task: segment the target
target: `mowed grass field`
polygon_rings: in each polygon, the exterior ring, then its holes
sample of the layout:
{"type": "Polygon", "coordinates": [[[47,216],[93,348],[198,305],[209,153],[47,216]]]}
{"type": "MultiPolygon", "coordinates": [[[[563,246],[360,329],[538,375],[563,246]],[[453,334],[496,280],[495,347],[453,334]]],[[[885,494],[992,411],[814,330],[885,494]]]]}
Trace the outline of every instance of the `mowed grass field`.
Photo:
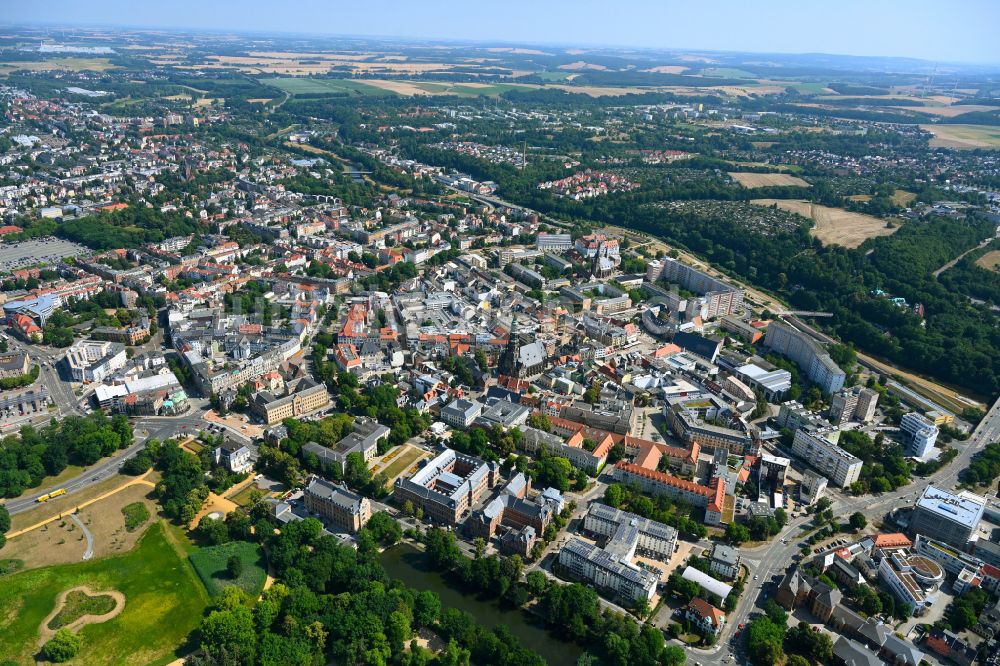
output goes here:
{"type": "Polygon", "coordinates": [[[276,87],[292,95],[334,93],[344,93],[355,96],[385,96],[394,95],[395,92],[349,79],[324,79],[292,77],[261,78],[259,83],[276,87]]]}
{"type": "Polygon", "coordinates": [[[980,125],[946,124],[936,124],[934,125],[920,125],[921,129],[930,132],[935,136],[928,142],[931,147],[966,149],[987,148],[1000,148],[1000,127],[980,125]]]}
{"type": "Polygon", "coordinates": [[[428,455],[424,450],[404,444],[404,448],[398,452],[394,458],[386,464],[384,468],[379,471],[384,471],[390,484],[399,475],[409,470],[409,468],[428,455]]]}
{"type": "Polygon", "coordinates": [[[750,203],[765,206],[777,205],[780,209],[795,213],[812,220],[814,225],[810,233],[826,245],[835,244],[850,248],[856,248],[869,238],[890,235],[899,227],[890,228],[886,227],[886,221],[875,217],[820,205],[800,200],[756,199],[750,203]]]}
{"type": "Polygon", "coordinates": [[[40,624],[53,609],[59,593],[83,584],[97,591],[116,590],[125,595],[125,608],[121,614],[104,623],[88,625],[81,630],[82,648],[77,658],[71,663],[128,665],[167,664],[178,656],[176,652],[199,622],[209,601],[208,595],[185,557],[167,534],[167,528],[161,521],[151,526],[135,549],[124,555],[69,565],[54,566],[0,577],[0,655],[23,664],[33,663],[38,646],[40,624]]]}
{"type": "Polygon", "coordinates": [[[258,596],[262,591],[266,577],[266,561],[261,547],[257,544],[241,541],[234,542],[199,549],[189,555],[189,559],[199,577],[212,596],[220,594],[225,587],[236,585],[254,597],[258,596]],[[235,554],[243,563],[243,572],[235,581],[229,577],[227,570],[228,558],[235,554]]]}
{"type": "Polygon", "coordinates": [[[742,187],[750,189],[762,187],[781,186],[787,186],[810,187],[808,182],[796,176],[790,175],[786,173],[763,173],[741,172],[730,172],[728,175],[738,182],[742,187]]]}

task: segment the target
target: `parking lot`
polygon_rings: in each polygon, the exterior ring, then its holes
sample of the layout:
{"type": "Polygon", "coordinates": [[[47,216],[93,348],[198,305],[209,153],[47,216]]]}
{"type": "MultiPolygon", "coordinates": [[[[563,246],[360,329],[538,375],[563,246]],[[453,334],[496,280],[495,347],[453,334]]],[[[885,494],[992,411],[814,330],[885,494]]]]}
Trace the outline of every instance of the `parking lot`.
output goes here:
{"type": "Polygon", "coordinates": [[[11,244],[0,244],[0,275],[22,268],[42,264],[54,265],[60,263],[63,258],[79,256],[90,252],[87,248],[72,242],[53,237],[45,237],[11,244]]]}

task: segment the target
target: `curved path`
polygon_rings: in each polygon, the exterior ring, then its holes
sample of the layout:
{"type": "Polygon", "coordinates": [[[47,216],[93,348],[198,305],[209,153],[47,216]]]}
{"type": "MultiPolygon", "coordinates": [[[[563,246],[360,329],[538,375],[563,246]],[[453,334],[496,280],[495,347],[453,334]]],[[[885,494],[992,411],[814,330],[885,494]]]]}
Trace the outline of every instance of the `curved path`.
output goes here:
{"type": "Polygon", "coordinates": [[[64,627],[75,633],[84,626],[88,624],[102,623],[112,619],[120,614],[125,609],[125,595],[116,590],[96,591],[86,585],[75,587],[64,591],[57,597],[54,609],[41,623],[39,645],[40,647],[57,632],[49,628],[49,624],[63,608],[69,593],[76,591],[80,591],[90,596],[110,596],[115,602],[115,607],[107,613],[100,615],[83,615],[64,627]]]}
{"type": "Polygon", "coordinates": [[[75,513],[74,513],[69,516],[82,530],[87,541],[87,547],[82,558],[85,561],[91,559],[93,552],[94,540],[91,532],[75,513]]]}

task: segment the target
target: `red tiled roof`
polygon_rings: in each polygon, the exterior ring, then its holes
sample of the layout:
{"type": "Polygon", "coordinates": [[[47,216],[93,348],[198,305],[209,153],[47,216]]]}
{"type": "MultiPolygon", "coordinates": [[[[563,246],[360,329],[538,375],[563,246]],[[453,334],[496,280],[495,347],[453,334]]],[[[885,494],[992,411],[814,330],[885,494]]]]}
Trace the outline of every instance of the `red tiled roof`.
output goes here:
{"type": "Polygon", "coordinates": [[[702,618],[708,618],[713,626],[717,629],[721,628],[722,624],[725,620],[725,614],[719,609],[710,604],[702,598],[696,597],[689,602],[688,608],[702,618]]]}
{"type": "Polygon", "coordinates": [[[721,512],[724,505],[725,493],[725,483],[719,478],[713,479],[708,487],[669,474],[647,469],[627,462],[620,462],[615,466],[627,473],[653,480],[659,483],[692,493],[706,496],[709,510],[721,512]]]}
{"type": "Polygon", "coordinates": [[[901,533],[890,533],[886,534],[878,534],[875,539],[875,548],[907,548],[912,547],[913,543],[907,536],[901,533]]]}

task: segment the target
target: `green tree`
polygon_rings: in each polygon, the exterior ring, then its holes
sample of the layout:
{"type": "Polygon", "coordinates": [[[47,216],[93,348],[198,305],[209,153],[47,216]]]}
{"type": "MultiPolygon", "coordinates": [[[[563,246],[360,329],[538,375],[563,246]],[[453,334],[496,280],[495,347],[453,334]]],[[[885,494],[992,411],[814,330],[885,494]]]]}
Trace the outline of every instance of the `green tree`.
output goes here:
{"type": "Polygon", "coordinates": [[[726,539],[734,545],[738,545],[750,539],[750,532],[748,527],[732,522],[727,525],[726,532],[726,539]]]}
{"type": "Polygon", "coordinates": [[[244,570],[244,564],[241,558],[238,555],[234,554],[227,559],[227,572],[230,578],[234,580],[239,578],[242,574],[244,570]]]}
{"type": "Polygon", "coordinates": [[[865,516],[860,512],[855,512],[851,514],[849,519],[849,523],[854,530],[858,531],[865,528],[867,525],[867,520],[865,516]]]}
{"type": "Polygon", "coordinates": [[[61,628],[55,634],[43,647],[42,652],[45,658],[50,661],[57,663],[62,663],[71,659],[77,655],[81,647],[81,640],[79,636],[66,628],[61,628]]]}

